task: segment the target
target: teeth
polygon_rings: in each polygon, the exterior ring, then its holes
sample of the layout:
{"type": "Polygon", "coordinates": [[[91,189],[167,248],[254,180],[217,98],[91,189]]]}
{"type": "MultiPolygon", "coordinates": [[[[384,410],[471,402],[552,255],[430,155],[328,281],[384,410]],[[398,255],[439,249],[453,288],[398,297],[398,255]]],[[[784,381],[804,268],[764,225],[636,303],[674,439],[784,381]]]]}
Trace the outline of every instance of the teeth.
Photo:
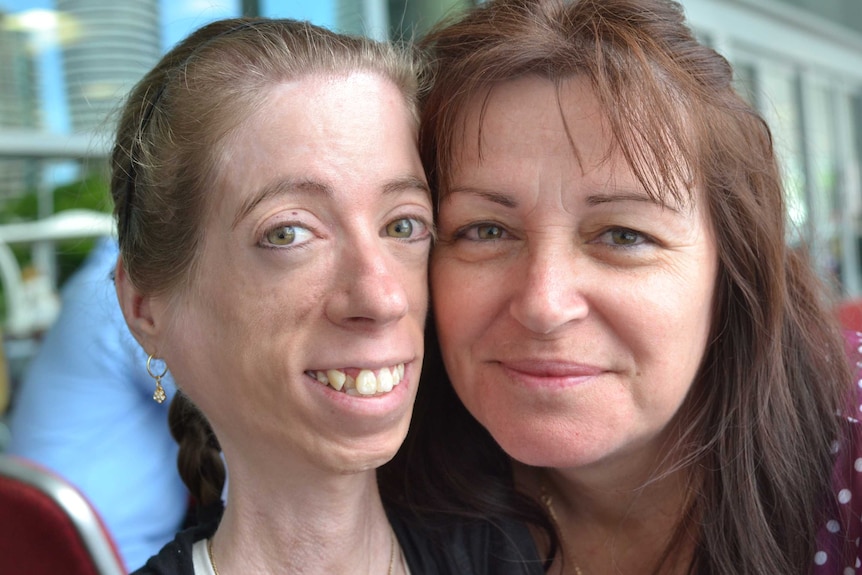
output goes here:
{"type": "Polygon", "coordinates": [[[393,389],[394,381],[391,372],[388,368],[382,368],[379,373],[376,384],[376,392],[388,392],[393,389]]]}
{"type": "MultiPolygon", "coordinates": [[[[336,390],[340,391],[344,385],[346,378],[345,374],[343,372],[336,370],[329,370],[325,373],[324,377],[328,379],[328,383],[336,390]]],[[[320,376],[318,376],[317,380],[321,380],[320,376]]],[[[322,374],[324,372],[317,372],[318,374],[322,374]]]]}
{"type": "Polygon", "coordinates": [[[334,389],[354,396],[359,395],[366,396],[389,392],[403,380],[404,372],[404,364],[399,364],[390,368],[383,368],[376,372],[368,369],[361,369],[355,378],[340,370],[333,369],[325,371],[308,372],[309,375],[325,385],[329,385],[334,389]]]}
{"type": "Polygon", "coordinates": [[[369,370],[361,370],[356,378],[356,388],[359,393],[363,395],[372,395],[377,393],[377,379],[374,374],[374,373],[369,370]]]}

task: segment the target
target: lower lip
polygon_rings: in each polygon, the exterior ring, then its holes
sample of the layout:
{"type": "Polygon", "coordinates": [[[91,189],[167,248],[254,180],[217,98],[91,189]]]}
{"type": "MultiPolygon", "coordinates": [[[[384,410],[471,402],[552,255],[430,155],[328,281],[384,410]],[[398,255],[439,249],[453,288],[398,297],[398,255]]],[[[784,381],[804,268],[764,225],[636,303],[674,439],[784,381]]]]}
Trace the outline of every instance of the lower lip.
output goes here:
{"type": "Polygon", "coordinates": [[[501,368],[507,376],[509,380],[521,386],[533,389],[548,389],[552,390],[559,389],[567,389],[581,386],[590,382],[600,376],[601,372],[585,374],[571,374],[567,375],[553,374],[540,374],[525,372],[508,367],[504,364],[500,364],[501,368]]]}

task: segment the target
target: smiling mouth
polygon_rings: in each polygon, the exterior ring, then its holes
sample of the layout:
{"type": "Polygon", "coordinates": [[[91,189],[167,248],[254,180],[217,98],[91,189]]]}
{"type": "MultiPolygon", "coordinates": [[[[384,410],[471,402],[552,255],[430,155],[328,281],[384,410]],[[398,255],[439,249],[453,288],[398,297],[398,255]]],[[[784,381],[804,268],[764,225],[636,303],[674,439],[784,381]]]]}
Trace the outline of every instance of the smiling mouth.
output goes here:
{"type": "Polygon", "coordinates": [[[405,365],[401,363],[394,366],[377,370],[363,369],[352,369],[346,370],[332,369],[324,371],[310,371],[304,372],[319,382],[336,390],[349,395],[371,396],[392,391],[404,378],[405,365]]]}

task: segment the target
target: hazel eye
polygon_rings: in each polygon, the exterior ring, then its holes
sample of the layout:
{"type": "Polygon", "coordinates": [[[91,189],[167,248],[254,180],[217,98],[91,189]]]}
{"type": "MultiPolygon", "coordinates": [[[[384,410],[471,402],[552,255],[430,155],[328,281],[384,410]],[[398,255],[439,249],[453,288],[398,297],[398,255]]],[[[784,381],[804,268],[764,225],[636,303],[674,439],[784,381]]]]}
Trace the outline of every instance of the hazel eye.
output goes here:
{"type": "Polygon", "coordinates": [[[490,222],[481,222],[467,225],[461,228],[454,233],[454,239],[475,242],[492,242],[499,240],[511,239],[511,235],[507,229],[498,224],[490,222]]]}
{"type": "Polygon", "coordinates": [[[296,233],[293,226],[284,226],[269,231],[266,236],[267,240],[274,245],[290,245],[296,239],[296,233]]]}
{"type": "Polygon", "coordinates": [[[433,232],[431,226],[420,217],[403,217],[392,221],[387,224],[381,233],[383,235],[401,240],[420,241],[430,238],[433,232]]]}
{"type": "Polygon", "coordinates": [[[388,236],[398,238],[408,238],[412,237],[414,228],[413,220],[409,218],[403,218],[394,221],[388,224],[385,229],[388,236]]]}
{"type": "Polygon", "coordinates": [[[265,238],[266,242],[273,246],[293,246],[307,241],[311,236],[311,232],[304,227],[293,225],[281,225],[271,229],[265,233],[265,238]]]}
{"type": "Polygon", "coordinates": [[[654,243],[653,239],[645,234],[629,228],[618,227],[608,229],[602,233],[595,241],[598,243],[604,244],[612,248],[636,248],[647,244],[654,243]]]}
{"type": "Polygon", "coordinates": [[[494,224],[481,224],[474,227],[476,237],[481,240],[494,240],[501,239],[505,233],[503,228],[494,224]]]}
{"type": "Polygon", "coordinates": [[[629,229],[619,228],[610,231],[610,235],[612,242],[616,245],[621,245],[625,246],[630,245],[635,245],[643,241],[641,234],[629,229]]]}

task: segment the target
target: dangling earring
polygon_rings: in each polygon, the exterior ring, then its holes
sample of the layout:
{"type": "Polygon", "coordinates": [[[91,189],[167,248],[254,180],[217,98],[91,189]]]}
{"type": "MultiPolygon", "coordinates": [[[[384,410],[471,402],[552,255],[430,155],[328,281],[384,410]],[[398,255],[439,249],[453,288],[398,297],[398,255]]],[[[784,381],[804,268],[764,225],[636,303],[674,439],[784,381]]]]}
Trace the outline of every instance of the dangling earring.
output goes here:
{"type": "Polygon", "coordinates": [[[163,387],[162,388],[161,380],[166,374],[168,369],[166,363],[161,374],[154,374],[151,368],[151,362],[155,359],[154,354],[150,354],[147,358],[146,367],[148,374],[156,381],[156,388],[152,398],[159,404],[164,402],[166,398],[166,394],[163,387]]]}

